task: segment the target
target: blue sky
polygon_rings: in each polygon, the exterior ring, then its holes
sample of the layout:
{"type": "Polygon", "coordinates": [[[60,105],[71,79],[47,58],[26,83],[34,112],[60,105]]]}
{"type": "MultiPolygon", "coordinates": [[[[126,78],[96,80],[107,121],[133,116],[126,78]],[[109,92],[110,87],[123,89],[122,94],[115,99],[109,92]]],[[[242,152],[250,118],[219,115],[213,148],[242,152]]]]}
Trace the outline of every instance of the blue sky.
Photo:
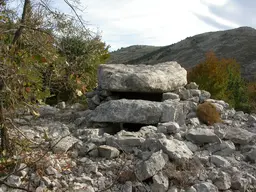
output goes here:
{"type": "MultiPolygon", "coordinates": [[[[159,46],[168,45],[197,34],[212,31],[222,30],[244,26],[256,26],[256,16],[255,11],[256,1],[252,0],[79,0],[85,9],[80,13],[88,23],[88,27],[95,31],[100,31],[103,41],[110,45],[112,50],[133,45],[152,45],[159,46]]],[[[68,11],[63,0],[54,0],[54,5],[63,10],[68,11]]]]}

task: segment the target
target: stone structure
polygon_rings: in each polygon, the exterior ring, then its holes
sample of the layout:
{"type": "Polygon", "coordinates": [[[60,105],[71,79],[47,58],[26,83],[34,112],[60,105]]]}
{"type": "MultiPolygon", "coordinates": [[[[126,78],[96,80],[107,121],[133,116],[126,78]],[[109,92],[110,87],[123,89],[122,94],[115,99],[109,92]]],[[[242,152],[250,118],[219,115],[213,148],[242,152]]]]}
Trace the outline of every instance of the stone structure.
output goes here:
{"type": "Polygon", "coordinates": [[[90,122],[95,123],[118,123],[122,125],[127,124],[155,125],[159,123],[163,123],[172,121],[177,122],[182,125],[185,124],[185,119],[187,114],[191,113],[191,106],[197,107],[193,102],[193,99],[198,100],[201,93],[194,84],[188,86],[192,88],[188,91],[183,89],[187,82],[187,73],[185,69],[180,66],[177,62],[165,62],[153,66],[141,65],[116,65],[112,64],[108,65],[100,65],[98,74],[99,76],[98,87],[95,91],[87,94],[89,108],[93,111],[90,118],[90,122]],[[192,101],[180,101],[180,95],[182,100],[187,99],[191,97],[192,101]]]}

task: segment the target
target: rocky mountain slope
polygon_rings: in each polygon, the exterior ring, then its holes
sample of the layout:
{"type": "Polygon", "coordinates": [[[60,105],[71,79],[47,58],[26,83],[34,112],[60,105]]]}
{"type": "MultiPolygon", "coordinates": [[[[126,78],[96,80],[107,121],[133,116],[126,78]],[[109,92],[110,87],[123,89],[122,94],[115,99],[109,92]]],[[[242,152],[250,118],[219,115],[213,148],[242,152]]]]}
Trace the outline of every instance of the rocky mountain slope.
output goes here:
{"type": "Polygon", "coordinates": [[[133,45],[135,46],[131,46],[124,48],[118,49],[117,51],[113,51],[110,55],[110,57],[107,62],[108,63],[125,63],[132,59],[136,59],[141,57],[147,54],[157,50],[162,47],[153,46],[141,45],[133,45]]]}
{"type": "Polygon", "coordinates": [[[256,71],[256,30],[252,28],[248,27],[241,27],[233,29],[222,31],[205,33],[189,37],[177,43],[167,46],[162,47],[150,52],[148,52],[144,55],[138,58],[135,57],[133,53],[128,50],[130,49],[122,49],[122,53],[126,53],[126,55],[123,54],[118,60],[113,59],[121,52],[117,51],[110,54],[112,58],[108,63],[122,63],[137,64],[141,63],[148,64],[154,64],[167,61],[176,61],[180,63],[184,68],[188,69],[194,66],[204,59],[205,53],[211,50],[215,52],[217,56],[221,57],[230,58],[235,58],[241,65],[242,74],[245,79],[251,80],[255,77],[256,71]]]}

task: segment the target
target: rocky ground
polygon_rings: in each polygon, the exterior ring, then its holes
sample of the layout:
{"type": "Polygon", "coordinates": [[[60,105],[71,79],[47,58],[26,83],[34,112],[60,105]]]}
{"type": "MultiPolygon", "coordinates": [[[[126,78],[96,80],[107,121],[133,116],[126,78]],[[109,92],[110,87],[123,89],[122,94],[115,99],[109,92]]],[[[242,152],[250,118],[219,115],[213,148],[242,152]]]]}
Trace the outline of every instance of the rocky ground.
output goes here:
{"type": "MultiPolygon", "coordinates": [[[[256,190],[256,115],[248,114],[229,108],[228,104],[222,101],[209,100],[217,106],[221,113],[223,122],[208,126],[204,125],[193,115],[188,115],[184,125],[174,122],[159,123],[155,125],[144,126],[138,131],[130,131],[123,130],[110,134],[106,133],[106,128],[88,127],[88,116],[92,110],[85,110],[78,104],[71,106],[66,106],[62,103],[55,107],[45,106],[40,106],[38,110],[41,115],[37,118],[27,114],[23,114],[18,118],[14,119],[14,122],[27,138],[41,144],[41,150],[27,151],[23,153],[37,160],[34,164],[17,163],[15,172],[2,179],[5,183],[1,185],[0,191],[23,191],[19,189],[11,189],[11,186],[18,187],[37,192],[50,191],[78,191],[93,192],[106,191],[110,192],[115,191],[131,192],[153,191],[157,192],[166,191],[170,192],[183,191],[191,192],[244,191],[252,192],[256,190]]],[[[191,102],[192,94],[197,87],[186,87],[181,92],[169,94],[167,100],[172,98],[176,101],[184,97],[191,102]]]]}

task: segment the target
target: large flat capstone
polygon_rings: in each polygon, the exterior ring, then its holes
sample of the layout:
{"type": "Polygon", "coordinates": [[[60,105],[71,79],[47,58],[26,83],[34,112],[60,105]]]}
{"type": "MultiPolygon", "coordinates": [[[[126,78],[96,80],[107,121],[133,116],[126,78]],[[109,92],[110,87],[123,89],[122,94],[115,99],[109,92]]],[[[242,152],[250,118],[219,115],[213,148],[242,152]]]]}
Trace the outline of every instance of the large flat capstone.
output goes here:
{"type": "Polygon", "coordinates": [[[138,65],[111,64],[104,64],[99,66],[98,73],[98,84],[100,88],[111,91],[128,92],[160,92],[160,93],[172,91],[178,88],[187,84],[187,71],[183,68],[175,60],[170,62],[161,63],[154,65],[146,65],[142,64],[138,65]]]}

